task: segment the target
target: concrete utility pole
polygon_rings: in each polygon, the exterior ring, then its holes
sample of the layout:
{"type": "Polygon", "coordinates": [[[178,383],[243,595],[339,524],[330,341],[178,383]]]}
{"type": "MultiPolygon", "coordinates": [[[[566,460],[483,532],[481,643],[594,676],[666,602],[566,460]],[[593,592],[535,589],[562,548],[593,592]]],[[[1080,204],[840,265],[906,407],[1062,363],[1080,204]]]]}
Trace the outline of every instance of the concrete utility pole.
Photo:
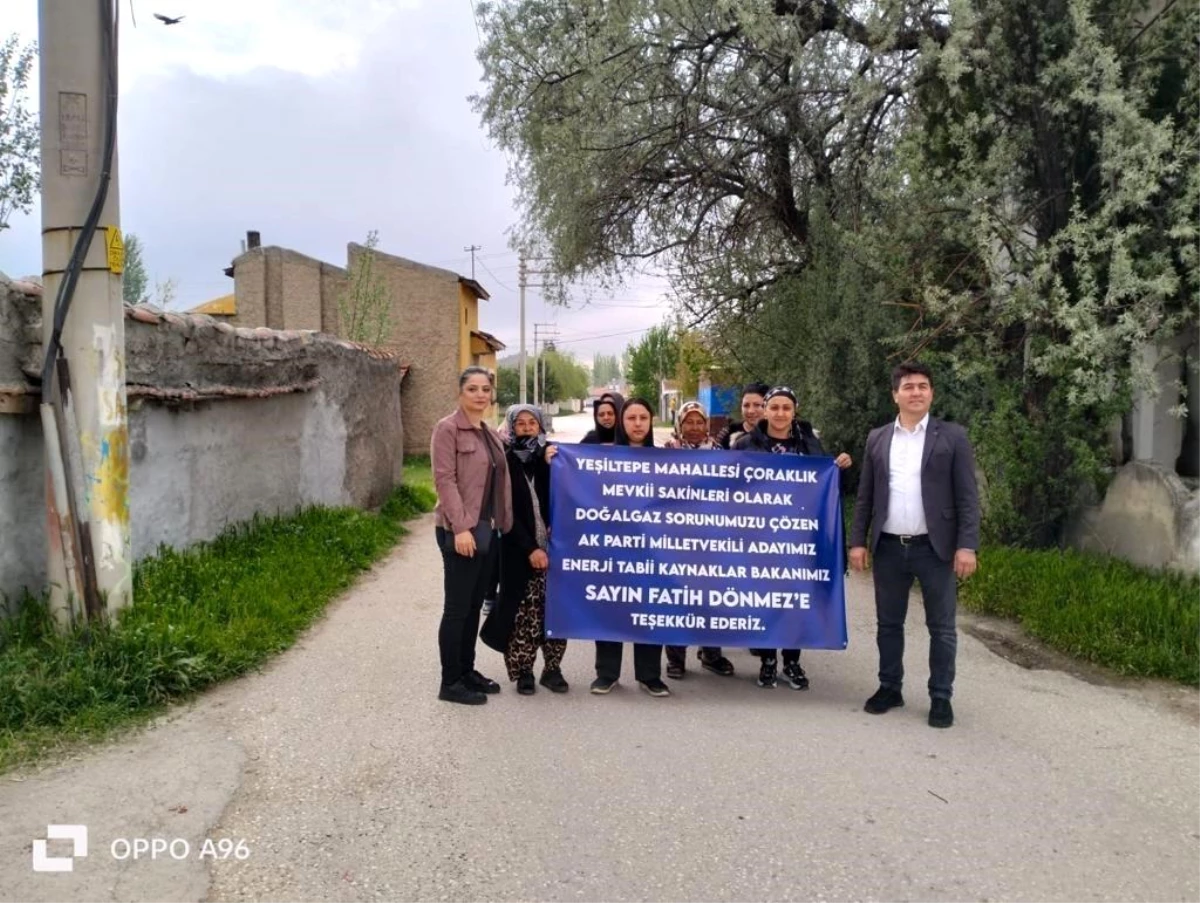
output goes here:
{"type": "Polygon", "coordinates": [[[520,382],[519,399],[522,404],[527,402],[527,387],[526,330],[525,326],[526,312],[526,288],[531,287],[545,287],[544,284],[536,284],[531,286],[528,281],[528,276],[532,273],[538,275],[546,275],[545,271],[529,270],[528,265],[528,259],[523,252],[519,252],[518,275],[520,306],[520,327],[519,376],[520,382]]]}
{"type": "Polygon", "coordinates": [[[131,543],[128,494],[129,468],[122,277],[124,261],[115,148],[116,62],[116,1],[82,3],[77,0],[39,0],[43,264],[43,320],[46,346],[51,344],[57,311],[61,322],[61,357],[46,368],[42,384],[43,424],[47,431],[49,575],[52,609],[62,621],[75,617],[81,598],[89,616],[116,612],[132,601],[131,543]],[[106,150],[113,141],[107,173],[106,150]],[[64,280],[68,290],[60,299],[64,280]]]}
{"type": "Polygon", "coordinates": [[[544,400],[546,372],[546,367],[543,359],[545,351],[550,342],[559,337],[557,324],[535,323],[534,328],[535,336],[534,340],[535,360],[534,404],[539,407],[544,400]],[[539,341],[541,345],[542,354],[538,353],[539,341]]]}
{"type": "Polygon", "coordinates": [[[518,271],[520,310],[519,373],[519,402],[524,405],[527,401],[527,392],[526,381],[527,377],[526,348],[526,327],[525,329],[527,275],[526,260],[523,252],[519,254],[518,271]]]}
{"type": "Polygon", "coordinates": [[[464,248],[463,250],[470,253],[471,257],[471,277],[473,281],[475,278],[475,251],[482,250],[482,246],[472,244],[464,248]]]}

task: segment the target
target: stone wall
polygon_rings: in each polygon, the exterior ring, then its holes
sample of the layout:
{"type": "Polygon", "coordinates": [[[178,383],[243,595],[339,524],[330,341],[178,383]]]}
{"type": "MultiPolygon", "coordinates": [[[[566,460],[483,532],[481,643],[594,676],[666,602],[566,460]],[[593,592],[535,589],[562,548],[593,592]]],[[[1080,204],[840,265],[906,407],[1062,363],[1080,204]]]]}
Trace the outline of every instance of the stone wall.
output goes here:
{"type": "MultiPolygon", "coordinates": [[[[179,548],[214,537],[229,525],[263,514],[286,513],[308,504],[378,506],[402,477],[401,386],[404,372],[396,356],[309,331],[236,328],[208,316],[169,314],[141,306],[126,308],[126,352],[130,445],[130,508],[134,557],[144,557],[163,543],[179,548]]],[[[35,376],[39,357],[40,289],[0,282],[0,536],[0,592],[13,597],[24,587],[40,591],[45,581],[46,538],[43,452],[35,376]]]]}

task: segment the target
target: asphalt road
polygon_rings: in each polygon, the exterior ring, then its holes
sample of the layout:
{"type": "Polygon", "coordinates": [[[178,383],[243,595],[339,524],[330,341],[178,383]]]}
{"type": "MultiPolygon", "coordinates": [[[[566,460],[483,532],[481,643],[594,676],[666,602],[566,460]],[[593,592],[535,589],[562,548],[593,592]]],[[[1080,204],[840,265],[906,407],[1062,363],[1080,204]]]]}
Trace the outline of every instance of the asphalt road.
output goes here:
{"type": "MultiPolygon", "coordinates": [[[[731,652],[739,674],[728,679],[691,670],[668,700],[637,691],[628,655],[621,685],[607,698],[588,695],[594,647],[572,642],[564,667],[572,692],[518,697],[509,685],[484,707],[468,708],[437,702],[436,628],[441,604],[441,568],[428,519],[294,648],[259,674],[223,687],[130,737],[42,770],[0,776],[0,900],[1196,900],[1200,895],[1200,820],[1196,693],[1149,686],[1097,685],[1058,671],[1019,668],[968,635],[961,636],[955,727],[937,731],[926,726],[925,645],[919,604],[910,616],[908,707],[880,716],[866,715],[861,706],[876,684],[869,581],[857,576],[849,584],[851,644],[846,652],[805,652],[812,690],[758,689],[748,653],[731,652]],[[32,871],[32,841],[60,822],[87,825],[90,851],[68,874],[32,871]],[[134,842],[179,838],[189,847],[132,858],[134,842]]],[[[501,657],[481,647],[480,670],[502,679],[501,657]]],[[[61,855],[70,844],[51,840],[49,855],[61,855]]]]}
{"type": "MultiPolygon", "coordinates": [[[[551,439],[556,442],[578,442],[590,430],[594,427],[594,419],[591,411],[578,414],[564,414],[553,417],[551,427],[553,431],[551,439]]],[[[661,445],[672,433],[670,428],[657,426],[654,431],[657,444],[661,445]]]]}

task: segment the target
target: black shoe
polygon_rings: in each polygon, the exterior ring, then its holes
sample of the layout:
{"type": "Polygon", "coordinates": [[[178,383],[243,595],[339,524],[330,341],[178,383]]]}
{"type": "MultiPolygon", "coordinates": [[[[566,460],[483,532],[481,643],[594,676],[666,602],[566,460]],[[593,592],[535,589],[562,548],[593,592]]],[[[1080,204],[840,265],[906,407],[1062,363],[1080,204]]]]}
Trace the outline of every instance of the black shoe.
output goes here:
{"type": "Polygon", "coordinates": [[[487,703],[487,696],[482,692],[468,686],[461,679],[450,685],[441,686],[438,696],[440,700],[469,705],[479,705],[487,703]]]}
{"type": "Polygon", "coordinates": [[[590,684],[590,693],[600,695],[608,694],[616,684],[618,680],[602,677],[598,677],[590,684]]]}
{"type": "Polygon", "coordinates": [[[476,670],[474,670],[463,675],[462,682],[471,688],[486,694],[495,694],[501,691],[500,685],[496,682],[484,676],[476,670]]]}
{"type": "Polygon", "coordinates": [[[905,706],[901,691],[889,688],[880,687],[874,695],[868,699],[864,706],[865,711],[872,714],[882,714],[893,708],[905,706]]]}
{"type": "Polygon", "coordinates": [[[666,668],[666,676],[674,680],[684,679],[685,674],[685,666],[680,662],[672,661],[668,661],[666,668]]]}
{"type": "Polygon", "coordinates": [[[761,660],[760,672],[757,682],[758,686],[764,688],[775,688],[777,679],[777,663],[775,658],[765,658],[761,660]]]}
{"type": "Polygon", "coordinates": [[[522,672],[518,677],[516,682],[518,695],[533,695],[536,691],[536,686],[533,674],[530,672],[522,672]]]}
{"type": "Polygon", "coordinates": [[[543,671],[540,682],[545,687],[555,693],[566,693],[569,689],[569,685],[563,676],[561,670],[557,669],[548,669],[543,671]]]}
{"type": "Polygon", "coordinates": [[[703,668],[715,674],[722,676],[730,676],[734,674],[735,670],[733,664],[726,658],[720,655],[709,658],[700,650],[698,657],[703,668]]]}
{"type": "Polygon", "coordinates": [[[807,690],[809,686],[809,681],[804,671],[800,666],[798,662],[791,662],[785,664],[783,668],[783,675],[789,687],[795,690],[807,690]]]}
{"type": "Polygon", "coordinates": [[[931,727],[940,728],[949,728],[953,723],[954,718],[953,711],[950,700],[942,698],[933,698],[931,701],[931,707],[928,722],[931,727]]]}
{"type": "Polygon", "coordinates": [[[652,696],[657,697],[667,697],[671,695],[669,687],[660,679],[656,679],[640,682],[643,689],[652,696]]]}

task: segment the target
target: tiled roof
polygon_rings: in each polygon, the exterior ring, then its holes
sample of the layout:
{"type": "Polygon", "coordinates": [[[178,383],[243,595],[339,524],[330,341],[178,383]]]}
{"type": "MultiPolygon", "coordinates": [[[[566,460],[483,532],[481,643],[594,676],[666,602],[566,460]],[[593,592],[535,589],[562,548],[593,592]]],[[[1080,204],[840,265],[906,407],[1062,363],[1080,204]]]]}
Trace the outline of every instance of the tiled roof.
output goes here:
{"type": "Polygon", "coordinates": [[[198,314],[203,314],[215,316],[233,316],[237,314],[236,295],[228,294],[209,301],[190,309],[187,313],[198,314]]]}

